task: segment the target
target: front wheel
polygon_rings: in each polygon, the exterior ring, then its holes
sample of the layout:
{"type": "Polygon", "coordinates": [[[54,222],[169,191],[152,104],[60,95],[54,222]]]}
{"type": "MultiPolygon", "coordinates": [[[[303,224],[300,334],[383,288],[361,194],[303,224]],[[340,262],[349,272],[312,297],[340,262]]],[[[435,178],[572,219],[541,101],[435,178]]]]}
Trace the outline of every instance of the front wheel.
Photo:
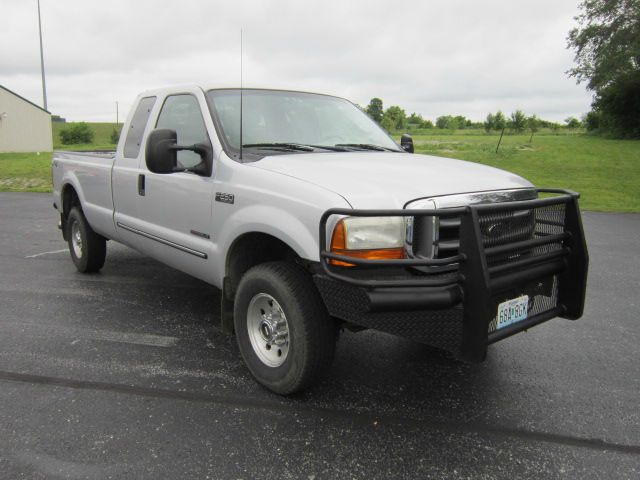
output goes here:
{"type": "Polygon", "coordinates": [[[286,395],[302,390],[329,369],[335,352],[336,325],[327,312],[323,302],[309,274],[300,266],[284,262],[273,262],[259,265],[249,270],[239,284],[234,307],[234,323],[238,344],[245,363],[258,382],[276,393],[286,395]]]}
{"type": "Polygon", "coordinates": [[[104,265],[106,256],[106,242],[105,238],[95,233],[87,221],[81,209],[75,207],[70,210],[66,224],[68,229],[67,232],[68,243],[71,257],[78,271],[82,273],[98,272],[104,265]]]}

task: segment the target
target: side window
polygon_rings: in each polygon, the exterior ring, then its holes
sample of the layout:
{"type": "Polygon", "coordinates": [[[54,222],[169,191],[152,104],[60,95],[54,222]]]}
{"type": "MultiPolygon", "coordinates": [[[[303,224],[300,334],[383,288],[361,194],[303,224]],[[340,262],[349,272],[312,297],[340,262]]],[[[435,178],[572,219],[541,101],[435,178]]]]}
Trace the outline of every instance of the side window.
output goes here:
{"type": "MultiPolygon", "coordinates": [[[[189,94],[181,94],[179,95],[169,96],[165,101],[156,124],[156,128],[171,129],[177,131],[177,141],[179,145],[191,145],[197,143],[204,143],[209,142],[204,122],[199,105],[196,98],[189,94]]],[[[202,160],[199,154],[189,151],[181,151],[177,152],[177,160],[183,167],[188,168],[198,165],[202,160]]]]}
{"type": "Polygon", "coordinates": [[[156,97],[146,97],[141,99],[132,118],[132,120],[128,130],[123,151],[124,158],[137,158],[140,150],[143,135],[151,111],[156,101],[156,97]]]}

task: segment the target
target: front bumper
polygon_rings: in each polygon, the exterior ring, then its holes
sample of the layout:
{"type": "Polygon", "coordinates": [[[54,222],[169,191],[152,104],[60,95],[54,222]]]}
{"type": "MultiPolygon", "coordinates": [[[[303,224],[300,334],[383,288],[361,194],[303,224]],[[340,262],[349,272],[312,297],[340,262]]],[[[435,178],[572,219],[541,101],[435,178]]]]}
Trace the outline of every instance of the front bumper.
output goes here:
{"type": "Polygon", "coordinates": [[[564,190],[538,190],[539,194],[551,196],[530,200],[476,205],[438,210],[366,210],[332,209],[325,212],[320,223],[320,271],[313,276],[330,314],[347,322],[403,336],[453,352],[456,356],[469,361],[481,361],[485,359],[488,345],[555,317],[578,319],[583,312],[588,264],[588,256],[578,204],[578,194],[564,190]],[[369,260],[335,255],[327,251],[327,222],[332,216],[357,216],[460,217],[460,242],[458,254],[444,259],[410,258],[399,260],[369,260]],[[528,211],[533,221],[526,239],[496,243],[487,232],[493,230],[486,226],[528,211]],[[529,315],[526,319],[498,330],[496,316],[500,302],[526,294],[530,297],[529,315]],[[355,264],[357,268],[331,266],[329,259],[337,259],[355,264]]]}

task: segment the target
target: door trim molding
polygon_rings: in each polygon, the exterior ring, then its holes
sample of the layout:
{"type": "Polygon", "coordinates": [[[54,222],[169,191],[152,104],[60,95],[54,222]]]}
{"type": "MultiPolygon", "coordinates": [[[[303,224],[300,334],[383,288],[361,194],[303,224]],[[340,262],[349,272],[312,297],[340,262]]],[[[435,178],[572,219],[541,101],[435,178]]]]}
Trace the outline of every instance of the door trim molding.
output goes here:
{"type": "Polygon", "coordinates": [[[160,237],[143,231],[127,225],[120,222],[116,222],[117,226],[125,230],[141,236],[155,241],[162,244],[176,249],[181,251],[198,257],[206,260],[209,256],[205,253],[185,246],[160,237]]]}

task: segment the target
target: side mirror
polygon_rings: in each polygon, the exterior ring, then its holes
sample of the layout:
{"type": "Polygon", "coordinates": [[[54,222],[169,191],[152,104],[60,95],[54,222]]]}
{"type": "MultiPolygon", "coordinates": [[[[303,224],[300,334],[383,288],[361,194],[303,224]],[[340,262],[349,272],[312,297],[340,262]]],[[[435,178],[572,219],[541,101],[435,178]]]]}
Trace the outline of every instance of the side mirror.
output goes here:
{"type": "Polygon", "coordinates": [[[403,134],[401,138],[401,148],[407,152],[410,153],[414,153],[414,146],[412,137],[408,134],[403,134]]]}
{"type": "Polygon", "coordinates": [[[177,153],[174,148],[177,142],[177,134],[175,130],[165,129],[155,129],[149,134],[146,144],[145,158],[147,167],[152,173],[165,174],[176,172],[177,162],[177,153]]]}
{"type": "Polygon", "coordinates": [[[145,155],[145,161],[150,172],[161,174],[167,174],[185,171],[191,171],[197,174],[205,176],[210,176],[212,172],[213,162],[213,153],[211,143],[202,143],[186,146],[177,145],[177,134],[175,130],[165,129],[155,129],[149,135],[147,139],[145,155]],[[202,162],[194,167],[187,169],[178,165],[177,156],[177,152],[183,150],[192,151],[200,155],[202,162]]]}

